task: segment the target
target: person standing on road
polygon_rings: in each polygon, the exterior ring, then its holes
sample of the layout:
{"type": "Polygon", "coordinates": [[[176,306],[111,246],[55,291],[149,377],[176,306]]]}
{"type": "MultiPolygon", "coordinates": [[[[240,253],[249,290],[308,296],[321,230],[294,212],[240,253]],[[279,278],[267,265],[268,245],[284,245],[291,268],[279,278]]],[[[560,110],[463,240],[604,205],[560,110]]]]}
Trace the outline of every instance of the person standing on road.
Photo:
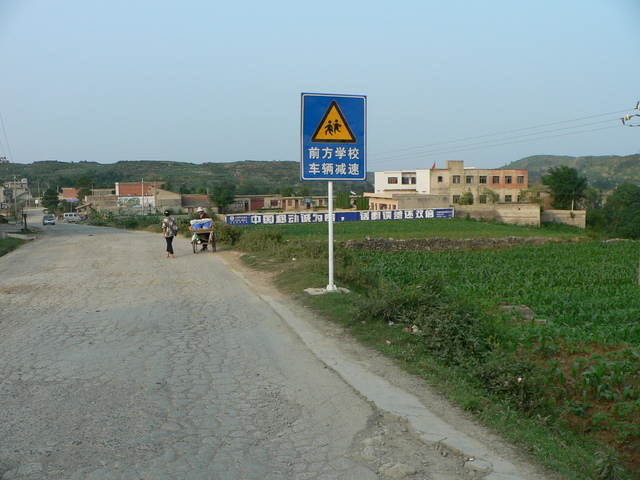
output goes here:
{"type": "Polygon", "coordinates": [[[164,237],[166,241],[166,246],[167,258],[174,258],[174,253],[172,245],[173,239],[176,234],[178,229],[176,220],[171,216],[169,211],[165,209],[164,213],[165,217],[162,223],[162,229],[164,237]]]}
{"type": "MultiPolygon", "coordinates": [[[[198,207],[196,211],[199,217],[199,219],[203,219],[208,218],[207,213],[204,208],[200,207],[198,207]]],[[[209,249],[207,249],[207,245],[205,242],[202,246],[201,251],[205,251],[209,249]]],[[[200,240],[206,241],[204,237],[202,237],[198,236],[202,239],[200,240]]],[[[208,236],[206,236],[206,239],[208,239],[208,236]]]]}

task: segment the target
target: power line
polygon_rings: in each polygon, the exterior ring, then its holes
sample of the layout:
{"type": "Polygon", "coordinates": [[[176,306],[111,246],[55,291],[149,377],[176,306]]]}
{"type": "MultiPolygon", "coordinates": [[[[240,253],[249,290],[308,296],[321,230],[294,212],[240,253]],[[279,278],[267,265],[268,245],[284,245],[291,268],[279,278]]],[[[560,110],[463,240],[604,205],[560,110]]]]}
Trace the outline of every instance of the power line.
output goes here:
{"type": "MultiPolygon", "coordinates": [[[[369,154],[369,156],[385,155],[398,152],[434,147],[434,146],[443,145],[454,143],[458,143],[470,140],[485,138],[493,136],[499,136],[517,132],[542,128],[568,123],[572,123],[610,115],[615,115],[629,111],[627,109],[618,111],[600,114],[576,119],[557,122],[507,131],[496,133],[470,137],[468,137],[461,139],[435,143],[426,145],[382,152],[375,154],[369,154]]],[[[570,128],[578,128],[579,126],[574,127],[567,127],[570,128]]]]}
{"type": "Polygon", "coordinates": [[[397,160],[421,157],[427,157],[437,155],[454,153],[480,149],[485,148],[489,148],[512,144],[551,138],[573,135],[591,132],[616,128],[620,128],[617,126],[612,126],[608,127],[605,127],[561,134],[532,138],[533,139],[518,140],[510,142],[492,143],[488,145],[481,146],[473,145],[464,145],[457,147],[452,147],[448,149],[434,151],[420,152],[412,154],[370,161],[369,163],[382,163],[397,160]]]}
{"type": "Polygon", "coordinates": [[[478,148],[486,148],[518,143],[523,142],[576,134],[591,132],[611,128],[618,128],[615,126],[596,129],[581,130],[577,132],[573,132],[557,135],[544,135],[546,134],[579,128],[611,122],[610,119],[605,121],[595,122],[574,126],[520,135],[498,139],[472,143],[413,153],[388,157],[383,159],[373,160],[369,163],[376,163],[422,156],[428,156],[472,150],[478,148]],[[537,138],[532,138],[507,142],[507,140],[521,139],[525,137],[532,137],[533,135],[537,138]]]}

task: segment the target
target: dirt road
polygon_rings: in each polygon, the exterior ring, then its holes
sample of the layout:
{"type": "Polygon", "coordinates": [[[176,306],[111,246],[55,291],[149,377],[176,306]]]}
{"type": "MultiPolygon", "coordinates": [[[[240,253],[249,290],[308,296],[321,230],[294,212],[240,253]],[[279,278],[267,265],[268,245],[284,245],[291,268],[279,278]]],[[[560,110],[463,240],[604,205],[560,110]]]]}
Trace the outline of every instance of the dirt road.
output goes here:
{"type": "MultiPolygon", "coordinates": [[[[401,374],[391,363],[349,341],[338,329],[314,319],[309,313],[281,298],[254,274],[243,270],[230,252],[192,254],[188,239],[175,240],[176,259],[165,259],[163,239],[158,235],[70,224],[43,227],[39,238],[0,260],[0,479],[101,479],[383,479],[400,478],[446,480],[478,478],[543,480],[548,478],[518,457],[517,453],[432,394],[415,378],[401,374]],[[468,451],[482,453],[482,458],[470,460],[468,451]]],[[[37,225],[40,217],[30,218],[30,225],[37,225]]]]}

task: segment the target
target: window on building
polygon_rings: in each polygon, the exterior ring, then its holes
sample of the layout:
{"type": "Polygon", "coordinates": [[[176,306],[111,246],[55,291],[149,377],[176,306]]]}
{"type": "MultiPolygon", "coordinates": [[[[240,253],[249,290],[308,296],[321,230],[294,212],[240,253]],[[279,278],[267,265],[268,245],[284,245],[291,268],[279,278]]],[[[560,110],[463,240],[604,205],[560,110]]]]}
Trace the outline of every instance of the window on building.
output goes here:
{"type": "Polygon", "coordinates": [[[453,183],[455,184],[459,184],[461,179],[460,180],[460,175],[453,175],[453,183]]]}
{"type": "Polygon", "coordinates": [[[487,195],[483,194],[484,195],[479,195],[479,203],[484,204],[488,203],[487,202],[487,195]]]}
{"type": "Polygon", "coordinates": [[[443,183],[443,176],[438,176],[437,178],[437,182],[439,183],[443,183]]]}
{"type": "Polygon", "coordinates": [[[417,181],[416,177],[411,177],[411,184],[415,185],[417,182],[417,181]]]}
{"type": "Polygon", "coordinates": [[[503,201],[508,202],[512,202],[512,195],[505,195],[505,200],[503,201]]]}
{"type": "Polygon", "coordinates": [[[398,178],[396,177],[388,177],[388,184],[397,184],[398,182],[398,178]]]}
{"type": "Polygon", "coordinates": [[[522,175],[518,175],[517,178],[517,183],[520,184],[524,184],[524,176],[522,175]]]}
{"type": "Polygon", "coordinates": [[[479,183],[482,184],[486,184],[487,182],[487,176],[479,176],[479,183]]]}
{"type": "Polygon", "coordinates": [[[410,184],[411,179],[409,178],[411,177],[402,177],[402,183],[403,185],[407,185],[410,184]]]}
{"type": "Polygon", "coordinates": [[[512,176],[505,176],[505,183],[507,184],[511,184],[512,182],[512,176]]]}
{"type": "Polygon", "coordinates": [[[500,182],[500,176],[492,176],[492,183],[495,184],[499,184],[500,182]]]}
{"type": "Polygon", "coordinates": [[[278,200],[270,200],[270,206],[273,207],[277,207],[278,205],[278,200]]]}
{"type": "Polygon", "coordinates": [[[474,182],[474,177],[472,176],[466,176],[465,180],[466,184],[473,184],[474,182]]]}
{"type": "Polygon", "coordinates": [[[454,204],[458,204],[460,200],[460,195],[453,195],[453,202],[454,204]]]}

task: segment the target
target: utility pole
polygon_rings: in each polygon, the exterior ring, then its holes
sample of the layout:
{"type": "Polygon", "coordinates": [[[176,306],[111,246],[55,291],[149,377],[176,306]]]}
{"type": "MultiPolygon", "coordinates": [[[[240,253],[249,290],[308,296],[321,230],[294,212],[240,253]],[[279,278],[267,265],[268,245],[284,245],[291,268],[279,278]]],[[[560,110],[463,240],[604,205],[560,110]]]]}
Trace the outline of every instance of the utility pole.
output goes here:
{"type": "MultiPolygon", "coordinates": [[[[628,114],[621,118],[623,126],[634,127],[640,127],[640,123],[635,123],[631,124],[627,123],[633,119],[635,122],[635,117],[636,117],[640,118],[640,114],[628,114]]],[[[639,262],[638,275],[638,285],[640,285],[640,264],[639,262]]],[[[634,109],[640,111],[640,101],[638,101],[634,109]]]]}
{"type": "Polygon", "coordinates": [[[14,214],[16,226],[18,223],[17,200],[16,195],[16,176],[14,173],[13,178],[13,183],[12,187],[14,208],[14,214]]]}

